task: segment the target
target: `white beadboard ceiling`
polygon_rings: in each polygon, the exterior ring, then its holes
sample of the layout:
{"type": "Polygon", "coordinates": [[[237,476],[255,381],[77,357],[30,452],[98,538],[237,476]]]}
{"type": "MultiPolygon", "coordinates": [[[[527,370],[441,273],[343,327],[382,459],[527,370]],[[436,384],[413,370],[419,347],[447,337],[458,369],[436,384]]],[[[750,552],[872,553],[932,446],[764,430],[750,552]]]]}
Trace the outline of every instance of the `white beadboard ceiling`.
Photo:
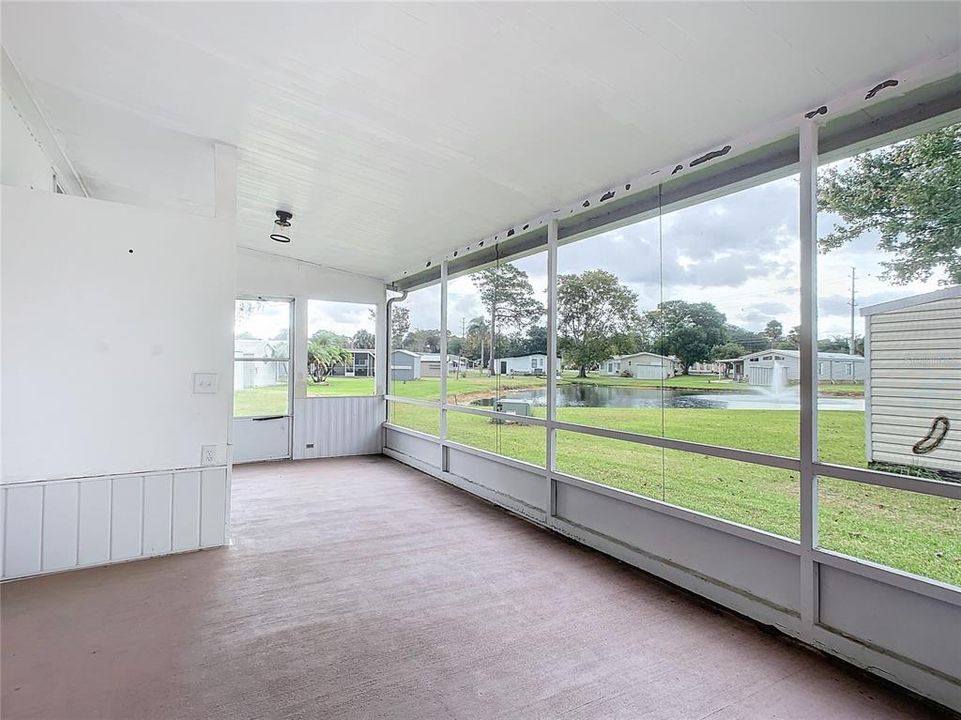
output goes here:
{"type": "Polygon", "coordinates": [[[245,3],[2,3],[2,42],[59,141],[93,197],[208,214],[213,208],[213,141],[239,147],[240,244],[384,278],[644,170],[664,166],[927,60],[945,56],[961,46],[961,4],[952,2],[804,3],[461,3],[439,4],[245,3]],[[266,238],[277,206],[294,211],[294,242],[284,247],[266,238]]]}

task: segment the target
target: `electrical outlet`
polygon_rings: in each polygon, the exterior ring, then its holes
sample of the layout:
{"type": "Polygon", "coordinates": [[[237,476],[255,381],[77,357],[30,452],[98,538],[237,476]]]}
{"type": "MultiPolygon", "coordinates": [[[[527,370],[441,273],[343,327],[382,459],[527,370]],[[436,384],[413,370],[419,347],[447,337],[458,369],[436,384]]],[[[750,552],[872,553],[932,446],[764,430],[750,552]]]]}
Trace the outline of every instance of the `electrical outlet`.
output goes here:
{"type": "Polygon", "coordinates": [[[216,445],[202,445],[201,462],[201,466],[209,466],[217,464],[218,446],[216,445]]]}

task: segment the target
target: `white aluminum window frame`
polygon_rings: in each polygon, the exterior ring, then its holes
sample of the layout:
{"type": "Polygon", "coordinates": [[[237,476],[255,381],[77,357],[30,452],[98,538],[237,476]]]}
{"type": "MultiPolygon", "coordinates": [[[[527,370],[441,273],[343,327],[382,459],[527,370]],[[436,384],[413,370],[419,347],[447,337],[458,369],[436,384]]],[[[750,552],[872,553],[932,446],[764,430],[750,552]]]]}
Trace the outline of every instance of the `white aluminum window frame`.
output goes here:
{"type": "MultiPolygon", "coordinates": [[[[580,486],[796,554],[801,559],[801,623],[813,637],[816,632],[818,608],[816,573],[818,564],[840,567],[847,571],[961,606],[961,588],[943,582],[823,548],[818,545],[818,477],[825,477],[961,501],[961,484],[821,462],[818,455],[817,429],[817,381],[820,376],[817,343],[817,208],[816,187],[819,158],[817,147],[818,126],[817,117],[805,120],[798,126],[799,158],[799,226],[801,299],[800,368],[800,452],[797,458],[568,423],[556,420],[557,219],[548,223],[548,378],[546,419],[508,414],[480,408],[446,403],[446,374],[441,374],[441,402],[419,400],[387,394],[387,401],[435,408],[440,412],[439,437],[428,435],[387,422],[384,426],[394,431],[433,440],[440,445],[440,468],[446,472],[448,449],[456,449],[544,475],[549,520],[556,516],[554,500],[556,482],[580,486]],[[560,473],[556,468],[556,432],[572,432],[794,471],[800,475],[800,540],[795,540],[622,490],[560,473]],[[541,467],[451,441],[446,434],[448,412],[476,415],[546,428],[546,467],[541,467]]],[[[441,264],[441,353],[446,352],[448,257],[441,264]]],[[[832,157],[844,156],[842,152],[834,151],[832,157]]]]}

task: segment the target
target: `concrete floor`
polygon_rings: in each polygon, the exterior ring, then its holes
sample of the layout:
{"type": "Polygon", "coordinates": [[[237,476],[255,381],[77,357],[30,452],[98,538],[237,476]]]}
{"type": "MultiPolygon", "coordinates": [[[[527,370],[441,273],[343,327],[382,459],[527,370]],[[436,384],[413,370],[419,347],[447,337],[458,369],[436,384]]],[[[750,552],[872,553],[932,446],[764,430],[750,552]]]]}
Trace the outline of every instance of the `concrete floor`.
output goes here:
{"type": "Polygon", "coordinates": [[[938,718],[931,708],[855,672],[699,602],[602,555],[562,539],[386,458],[371,457],[242,467],[234,471],[232,547],[14,582],[2,587],[2,718],[27,718],[632,718],[725,719],[938,718]]]}

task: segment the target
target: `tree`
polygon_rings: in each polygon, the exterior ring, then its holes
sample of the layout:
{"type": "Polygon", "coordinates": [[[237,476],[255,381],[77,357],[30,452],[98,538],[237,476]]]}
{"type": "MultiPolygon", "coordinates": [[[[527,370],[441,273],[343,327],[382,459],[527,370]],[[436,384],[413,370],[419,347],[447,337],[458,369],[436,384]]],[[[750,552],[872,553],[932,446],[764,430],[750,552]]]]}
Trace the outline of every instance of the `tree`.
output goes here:
{"type": "Polygon", "coordinates": [[[770,341],[770,347],[774,347],[777,342],[783,337],[783,325],[775,319],[771,319],[766,325],[762,333],[770,341]]]}
{"type": "Polygon", "coordinates": [[[478,358],[480,367],[486,367],[485,358],[485,348],[486,340],[489,335],[490,330],[485,317],[479,316],[470,320],[466,329],[466,351],[470,358],[478,358]]]}
{"type": "Polygon", "coordinates": [[[827,168],[818,178],[818,208],[839,214],[844,224],[836,224],[833,232],[819,240],[822,253],[837,248],[871,230],[875,230],[882,236],[878,247],[894,255],[892,260],[881,263],[885,270],[881,277],[895,284],[903,285],[915,280],[928,280],[937,269],[946,273],[940,284],[961,284],[961,125],[954,125],[921,135],[877,151],[858,155],[847,168],[827,168]]]}
{"type": "Polygon", "coordinates": [[[717,360],[737,358],[747,354],[746,348],[738,343],[729,341],[716,346],[712,350],[710,359],[717,360]]]}
{"type": "Polygon", "coordinates": [[[351,353],[346,348],[346,338],[330,331],[319,329],[308,339],[308,373],[315,382],[322,382],[336,364],[349,361],[351,353]]]}
{"type": "Polygon", "coordinates": [[[785,346],[783,349],[791,349],[800,350],[800,336],[801,326],[799,325],[791,328],[786,337],[784,343],[781,344],[785,346]]]}
{"type": "Polygon", "coordinates": [[[691,364],[712,359],[713,349],[726,340],[725,326],[727,317],[711,303],[688,303],[684,301],[676,300],[660,303],[656,309],[646,313],[646,318],[654,333],[656,351],[664,355],[673,355],[681,362],[683,374],[687,375],[691,364]]]}
{"type": "MultiPolygon", "coordinates": [[[[501,264],[474,274],[471,277],[479,292],[481,302],[487,311],[490,322],[491,348],[496,346],[497,330],[501,328],[522,330],[535,323],[545,314],[545,308],[534,296],[534,292],[527,273],[511,264],[501,264]]],[[[492,351],[489,363],[489,373],[494,374],[494,354],[492,351]]]]}
{"type": "Polygon", "coordinates": [[[391,345],[399,348],[410,329],[410,308],[394,303],[391,308],[391,345]]]}
{"type": "Polygon", "coordinates": [[[350,338],[350,347],[358,349],[374,349],[376,341],[374,334],[364,329],[360,329],[350,338]]]}
{"type": "Polygon", "coordinates": [[[603,270],[589,270],[579,274],[562,275],[558,277],[557,297],[558,309],[558,334],[566,360],[579,367],[579,377],[586,377],[587,368],[625,349],[631,334],[640,325],[640,317],[636,308],[638,297],[631,289],[620,283],[615,275],[603,270]]]}
{"type": "MultiPolygon", "coordinates": [[[[846,354],[850,352],[850,337],[845,335],[836,335],[832,337],[818,340],[818,352],[834,352],[846,354]]],[[[864,338],[860,336],[856,336],[855,341],[855,354],[864,355],[864,338]]]]}
{"type": "Polygon", "coordinates": [[[417,329],[407,333],[403,340],[401,347],[417,352],[430,353],[439,353],[440,349],[440,333],[439,329],[417,329]]]}

